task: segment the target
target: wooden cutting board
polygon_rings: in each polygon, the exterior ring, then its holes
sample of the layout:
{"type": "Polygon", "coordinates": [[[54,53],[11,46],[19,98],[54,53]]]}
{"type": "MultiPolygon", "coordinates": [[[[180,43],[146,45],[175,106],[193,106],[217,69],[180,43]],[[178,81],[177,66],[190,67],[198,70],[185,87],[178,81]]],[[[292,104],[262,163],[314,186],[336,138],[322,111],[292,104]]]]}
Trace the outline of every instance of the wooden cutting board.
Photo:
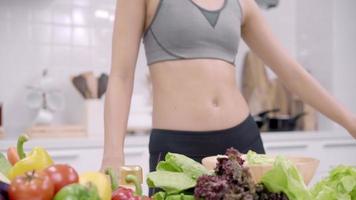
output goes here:
{"type": "Polygon", "coordinates": [[[304,103],[301,99],[295,96],[293,96],[291,107],[291,115],[293,116],[299,113],[305,112],[306,113],[307,113],[304,117],[299,120],[298,123],[297,127],[299,130],[310,131],[317,130],[318,126],[317,117],[317,113],[314,108],[313,108],[309,105],[304,103]]]}
{"type": "Polygon", "coordinates": [[[268,101],[268,96],[270,84],[264,64],[260,58],[252,52],[248,52],[245,57],[242,72],[242,93],[244,97],[249,104],[250,109],[252,114],[256,114],[262,111],[266,110],[271,109],[270,101],[268,101]]]}
{"type": "Polygon", "coordinates": [[[317,119],[315,110],[290,93],[279,79],[269,80],[265,65],[261,59],[251,52],[248,52],[245,57],[242,72],[242,93],[248,104],[250,111],[253,115],[260,113],[260,112],[277,108],[280,109],[280,112],[270,114],[270,116],[283,115],[294,116],[303,112],[309,113],[298,121],[298,130],[316,130],[317,126],[317,119]]]}
{"type": "Polygon", "coordinates": [[[279,79],[275,79],[271,81],[271,85],[269,95],[270,95],[270,99],[273,108],[278,108],[281,110],[277,113],[283,115],[288,115],[290,114],[291,96],[291,95],[283,85],[281,81],[279,79]]]}
{"type": "Polygon", "coordinates": [[[86,137],[87,135],[85,128],[83,126],[71,125],[67,125],[47,126],[38,126],[38,125],[30,128],[25,131],[31,138],[67,138],[82,137],[86,137]]]}

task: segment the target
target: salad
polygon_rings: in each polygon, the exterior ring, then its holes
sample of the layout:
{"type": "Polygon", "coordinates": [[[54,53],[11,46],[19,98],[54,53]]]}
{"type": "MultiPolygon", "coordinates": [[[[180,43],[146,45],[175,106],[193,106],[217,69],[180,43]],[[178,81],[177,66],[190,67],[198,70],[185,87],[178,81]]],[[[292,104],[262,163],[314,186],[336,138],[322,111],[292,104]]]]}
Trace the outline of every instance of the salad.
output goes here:
{"type": "Polygon", "coordinates": [[[35,147],[28,153],[24,151],[24,144],[30,139],[25,135],[21,135],[18,140],[17,147],[10,147],[6,156],[0,153],[0,200],[151,200],[277,200],[356,200],[356,167],[348,166],[339,166],[331,170],[329,175],[309,189],[304,183],[303,179],[295,165],[285,157],[281,156],[271,157],[250,151],[244,156],[234,148],[227,149],[225,155],[220,157],[214,170],[208,170],[201,164],[183,155],[175,153],[167,153],[164,161],[159,162],[155,171],[148,174],[146,182],[149,187],[161,189],[151,197],[142,195],[142,189],[137,177],[130,175],[124,177],[127,182],[135,185],[135,191],[118,185],[118,178],[113,170],[107,169],[105,173],[95,171],[83,173],[79,173],[72,167],[64,163],[55,163],[48,152],[43,147],[35,147]],[[263,175],[262,180],[256,184],[253,180],[249,169],[250,165],[265,165],[263,164],[273,165],[271,169],[263,175]]]}

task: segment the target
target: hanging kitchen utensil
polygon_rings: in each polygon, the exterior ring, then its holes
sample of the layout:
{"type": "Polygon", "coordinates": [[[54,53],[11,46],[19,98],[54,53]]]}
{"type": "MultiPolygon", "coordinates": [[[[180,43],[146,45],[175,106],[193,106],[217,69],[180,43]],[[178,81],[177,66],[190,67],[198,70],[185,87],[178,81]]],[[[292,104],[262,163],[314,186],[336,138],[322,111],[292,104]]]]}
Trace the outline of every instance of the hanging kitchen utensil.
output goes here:
{"type": "Polygon", "coordinates": [[[98,79],[98,97],[99,99],[103,96],[106,91],[108,83],[108,79],[109,79],[108,75],[107,75],[103,73],[102,73],[98,79]]]}
{"type": "Polygon", "coordinates": [[[90,91],[89,94],[90,92],[90,97],[88,97],[94,99],[98,97],[98,86],[97,79],[95,77],[93,72],[91,71],[89,72],[85,72],[81,74],[85,77],[87,84],[88,90],[90,91]]]}
{"type": "Polygon", "coordinates": [[[85,99],[90,98],[90,94],[87,84],[86,79],[81,75],[77,75],[79,76],[76,76],[72,78],[72,82],[75,87],[79,92],[85,99]]]}

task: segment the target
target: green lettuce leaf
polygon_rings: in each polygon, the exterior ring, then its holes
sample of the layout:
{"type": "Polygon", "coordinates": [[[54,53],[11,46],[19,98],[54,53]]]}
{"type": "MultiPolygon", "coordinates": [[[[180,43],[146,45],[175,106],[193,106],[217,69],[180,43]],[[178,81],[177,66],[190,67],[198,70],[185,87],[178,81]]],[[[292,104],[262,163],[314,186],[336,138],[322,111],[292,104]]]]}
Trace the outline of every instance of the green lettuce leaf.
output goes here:
{"type": "Polygon", "coordinates": [[[10,169],[12,166],[6,158],[4,154],[2,153],[0,153],[0,173],[7,177],[8,175],[8,173],[10,169]]]}
{"type": "Polygon", "coordinates": [[[356,167],[344,166],[339,166],[330,171],[329,176],[325,178],[319,182],[311,188],[311,192],[315,200],[356,200],[356,167]]]}
{"type": "Polygon", "coordinates": [[[10,180],[4,175],[0,172],[0,182],[7,183],[5,184],[10,184],[10,180]]]}
{"type": "Polygon", "coordinates": [[[195,199],[193,195],[189,195],[182,193],[178,194],[168,195],[164,192],[159,192],[155,194],[152,197],[153,200],[195,200],[195,199]]]}
{"type": "Polygon", "coordinates": [[[179,172],[159,171],[155,171],[148,174],[147,181],[146,181],[149,187],[157,188],[161,188],[162,189],[168,194],[176,194],[185,190],[195,187],[196,183],[196,180],[195,180],[185,173],[179,172]]]}
{"type": "Polygon", "coordinates": [[[196,179],[204,174],[208,174],[209,172],[203,165],[184,155],[173,153],[167,153],[165,157],[165,161],[163,161],[159,162],[156,168],[157,171],[167,171],[178,172],[182,172],[186,174],[192,178],[196,180],[196,179]]]}
{"type": "Polygon", "coordinates": [[[264,154],[257,154],[256,152],[249,150],[247,154],[246,155],[246,159],[248,164],[252,165],[259,164],[273,164],[275,160],[275,159],[271,157],[264,154]]]}
{"type": "Polygon", "coordinates": [[[205,174],[209,174],[209,171],[201,164],[186,156],[180,154],[172,153],[167,153],[165,157],[165,161],[160,161],[156,167],[156,171],[148,174],[146,181],[149,187],[154,188],[160,188],[164,190],[163,192],[159,192],[155,194],[153,199],[158,200],[189,200],[194,199],[194,195],[183,193],[188,189],[194,188],[196,185],[196,181],[198,177],[205,174]]]}
{"type": "Polygon", "coordinates": [[[269,171],[263,176],[261,181],[266,187],[269,191],[274,192],[283,192],[287,195],[290,200],[312,200],[312,195],[308,190],[305,184],[303,179],[298,170],[291,161],[281,156],[277,156],[275,160],[273,168],[269,171]]]}
{"type": "Polygon", "coordinates": [[[162,192],[158,192],[154,194],[151,198],[153,199],[151,200],[165,200],[166,194],[167,193],[160,191],[162,192]]]}
{"type": "Polygon", "coordinates": [[[166,198],[166,200],[195,200],[194,196],[193,195],[177,194],[175,195],[168,195],[166,198]]]}

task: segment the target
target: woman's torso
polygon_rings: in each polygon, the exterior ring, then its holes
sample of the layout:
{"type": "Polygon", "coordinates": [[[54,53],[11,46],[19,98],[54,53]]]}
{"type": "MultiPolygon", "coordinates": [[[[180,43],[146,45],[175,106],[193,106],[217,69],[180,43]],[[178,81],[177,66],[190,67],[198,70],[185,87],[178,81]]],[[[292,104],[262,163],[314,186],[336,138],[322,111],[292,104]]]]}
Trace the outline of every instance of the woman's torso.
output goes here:
{"type": "MultiPolygon", "coordinates": [[[[240,92],[237,86],[235,66],[231,63],[220,59],[209,58],[170,60],[152,63],[149,66],[153,87],[153,128],[177,130],[189,130],[193,131],[218,130],[228,128],[240,123],[248,116],[249,112],[247,105],[240,92]]],[[[159,0],[149,0],[147,8],[145,31],[152,22],[159,3],[159,0]]],[[[221,7],[223,0],[212,2],[210,5],[201,3],[203,1],[196,1],[200,6],[211,10],[215,10],[221,7]]],[[[179,0],[182,1],[191,1],[189,0],[179,0]]]]}

